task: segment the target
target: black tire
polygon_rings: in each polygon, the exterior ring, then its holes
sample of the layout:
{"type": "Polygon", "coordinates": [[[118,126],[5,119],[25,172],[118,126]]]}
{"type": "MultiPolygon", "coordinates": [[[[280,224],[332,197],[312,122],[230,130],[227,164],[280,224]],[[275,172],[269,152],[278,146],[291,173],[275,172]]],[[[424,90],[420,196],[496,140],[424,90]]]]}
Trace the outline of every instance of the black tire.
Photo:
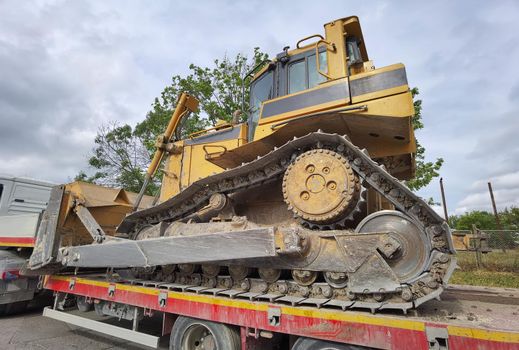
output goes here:
{"type": "Polygon", "coordinates": [[[179,316],[175,322],[171,331],[169,349],[172,350],[190,350],[195,349],[196,342],[204,341],[214,342],[217,350],[241,350],[240,335],[236,329],[225,324],[196,319],[182,316],[179,316]],[[196,334],[202,334],[201,338],[196,334]]]}
{"type": "Polygon", "coordinates": [[[81,296],[77,296],[76,299],[76,304],[79,311],[84,312],[88,312],[93,310],[93,304],[86,301],[86,297],[81,296]]]}
{"type": "Polygon", "coordinates": [[[29,301],[20,301],[16,302],[5,304],[0,305],[0,316],[6,316],[20,313],[24,312],[27,308],[29,301]]]}
{"type": "Polygon", "coordinates": [[[7,314],[7,304],[0,304],[0,316],[6,316],[7,314]]]}
{"type": "Polygon", "coordinates": [[[294,344],[291,350],[367,350],[371,348],[369,348],[353,345],[346,344],[342,344],[321,340],[312,339],[310,338],[300,337],[294,344]]]}

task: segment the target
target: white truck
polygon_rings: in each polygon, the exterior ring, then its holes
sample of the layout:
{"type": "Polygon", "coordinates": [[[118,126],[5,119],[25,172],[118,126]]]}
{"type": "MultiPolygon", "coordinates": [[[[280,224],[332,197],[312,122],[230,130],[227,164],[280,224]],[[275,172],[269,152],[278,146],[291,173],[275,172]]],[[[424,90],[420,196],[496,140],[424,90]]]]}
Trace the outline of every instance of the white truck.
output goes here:
{"type": "Polygon", "coordinates": [[[37,231],[43,211],[46,207],[50,196],[50,192],[54,184],[43,181],[0,174],[0,315],[10,314],[23,310],[39,290],[39,277],[28,277],[20,275],[20,270],[31,253],[34,246],[37,231]]]}

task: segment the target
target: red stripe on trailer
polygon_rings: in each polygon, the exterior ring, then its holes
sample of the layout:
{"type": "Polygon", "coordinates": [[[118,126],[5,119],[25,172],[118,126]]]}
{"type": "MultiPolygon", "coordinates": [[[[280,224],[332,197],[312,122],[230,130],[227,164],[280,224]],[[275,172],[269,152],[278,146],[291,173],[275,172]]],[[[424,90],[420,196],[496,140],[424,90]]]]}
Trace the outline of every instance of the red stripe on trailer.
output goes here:
{"type": "Polygon", "coordinates": [[[259,302],[251,302],[239,299],[229,299],[191,293],[170,292],[156,288],[104,282],[93,280],[49,276],[45,283],[45,288],[60,292],[71,293],[97,299],[112,301],[158,311],[171,313],[252,328],[276,332],[385,349],[429,349],[425,330],[426,326],[447,329],[449,333],[449,349],[473,349],[506,350],[519,349],[519,335],[514,333],[506,333],[502,340],[498,332],[453,326],[445,324],[387,316],[370,315],[366,313],[334,311],[300,307],[296,308],[259,302]],[[282,309],[278,327],[269,324],[268,314],[269,309],[282,309]],[[165,307],[159,307],[159,296],[168,294],[165,307]],[[109,285],[116,288],[113,296],[109,296],[109,285]],[[351,321],[343,320],[348,317],[351,321]]]}
{"type": "Polygon", "coordinates": [[[35,238],[33,237],[0,237],[0,245],[3,246],[34,246],[35,242],[35,238]]]}

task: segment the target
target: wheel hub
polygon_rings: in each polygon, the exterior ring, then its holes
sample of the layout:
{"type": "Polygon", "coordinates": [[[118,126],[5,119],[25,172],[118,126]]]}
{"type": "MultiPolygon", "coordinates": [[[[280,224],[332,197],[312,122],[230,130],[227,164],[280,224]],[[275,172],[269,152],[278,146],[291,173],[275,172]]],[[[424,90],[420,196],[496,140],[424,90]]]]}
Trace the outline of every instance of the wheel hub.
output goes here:
{"type": "Polygon", "coordinates": [[[390,210],[383,210],[372,214],[365,218],[358,226],[355,231],[358,233],[383,232],[390,232],[392,238],[396,239],[400,246],[393,256],[386,260],[388,264],[399,278],[401,282],[408,282],[419,276],[424,270],[429,258],[430,248],[430,243],[426,235],[412,219],[398,211],[390,210]]]}
{"type": "Polygon", "coordinates": [[[285,173],[283,180],[283,196],[290,209],[299,217],[309,222],[320,224],[333,223],[347,216],[355,207],[359,200],[361,187],[359,179],[350,166],[347,159],[338,153],[325,149],[317,149],[308,151],[298,156],[285,173]]]}

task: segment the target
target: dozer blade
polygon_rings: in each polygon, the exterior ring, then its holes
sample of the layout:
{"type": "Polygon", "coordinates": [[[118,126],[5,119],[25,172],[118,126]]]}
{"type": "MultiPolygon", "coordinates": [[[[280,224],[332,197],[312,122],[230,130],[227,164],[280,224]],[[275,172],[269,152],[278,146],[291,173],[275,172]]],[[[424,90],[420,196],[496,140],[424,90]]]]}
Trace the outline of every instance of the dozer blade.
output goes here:
{"type": "Polygon", "coordinates": [[[95,245],[88,245],[62,248],[60,253],[62,265],[76,267],[112,267],[116,268],[139,267],[188,263],[202,263],[240,259],[266,258],[277,256],[274,228],[268,227],[240,231],[216,233],[193,236],[167,237],[135,241],[131,240],[124,240],[95,245]]]}
{"type": "MultiPolygon", "coordinates": [[[[61,246],[74,246],[114,239],[116,225],[121,222],[125,215],[131,211],[136,194],[119,189],[105,187],[93,184],[77,181],[69,184],[57,186],[53,188],[48,206],[44,212],[37,234],[35,247],[28,263],[28,269],[37,270],[42,274],[46,273],[43,267],[52,265],[52,269],[60,265],[57,257],[61,246]]],[[[151,205],[153,198],[145,195],[142,202],[143,207],[151,205]]]]}
{"type": "Polygon", "coordinates": [[[29,267],[32,269],[38,269],[52,262],[57,254],[60,241],[58,236],[57,238],[57,229],[60,210],[64,191],[64,186],[56,186],[51,191],[50,199],[47,207],[43,214],[42,220],[38,229],[35,246],[29,260],[29,267]]]}

